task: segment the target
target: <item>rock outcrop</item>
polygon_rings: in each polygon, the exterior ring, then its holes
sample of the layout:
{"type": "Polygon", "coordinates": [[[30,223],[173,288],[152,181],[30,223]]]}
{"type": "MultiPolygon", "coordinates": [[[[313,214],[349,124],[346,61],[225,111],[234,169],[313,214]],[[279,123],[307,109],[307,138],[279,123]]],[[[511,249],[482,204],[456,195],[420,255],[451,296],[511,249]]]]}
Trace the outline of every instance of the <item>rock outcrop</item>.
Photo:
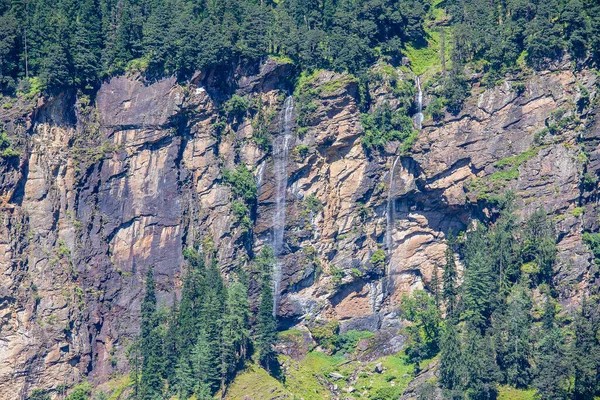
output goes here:
{"type": "MultiPolygon", "coordinates": [[[[291,65],[270,60],[254,73],[240,73],[229,80],[233,91],[249,100],[249,110],[241,115],[227,115],[213,75],[198,74],[186,84],[171,78],[148,84],[138,77],[115,77],[101,85],[94,98],[68,93],[49,99],[20,99],[10,107],[0,107],[0,119],[20,157],[1,159],[0,191],[3,223],[0,229],[0,399],[22,399],[34,388],[54,389],[72,385],[85,376],[97,384],[128,368],[125,352],[139,328],[139,311],[146,269],[155,268],[159,302],[169,304],[179,287],[184,248],[191,246],[214,250],[224,275],[239,266],[248,268],[247,259],[271,241],[275,197],[273,160],[260,138],[278,135],[278,117],[294,71],[291,65]],[[232,190],[223,180],[223,171],[244,163],[256,176],[259,196],[251,212],[255,224],[250,232],[239,224],[232,211],[232,190]]],[[[428,288],[435,265],[443,265],[447,233],[464,229],[473,217],[490,217],[494,213],[492,197],[513,190],[517,212],[522,221],[541,206],[556,219],[560,250],[555,279],[564,307],[571,307],[597,278],[591,255],[581,239],[582,232],[598,228],[597,183],[583,185],[584,175],[599,176],[600,121],[596,98],[597,75],[585,70],[574,73],[567,67],[519,79],[507,78],[501,85],[486,89],[475,82],[462,112],[436,123],[426,121],[414,149],[401,157],[394,174],[392,246],[383,263],[372,256],[384,248],[389,175],[398,144],[389,144],[389,152],[367,153],[361,143],[362,132],[358,83],[348,75],[322,71],[307,84],[314,95],[311,105],[299,104],[295,114],[302,113],[303,126],[294,126],[289,161],[286,224],[282,256],[281,298],[277,312],[282,327],[305,324],[307,320],[337,319],[341,330],[364,329],[384,332],[390,340],[390,352],[398,351],[404,341],[396,335],[402,324],[396,312],[400,298],[415,289],[428,288]]],[[[377,103],[393,99],[384,84],[370,89],[377,103]]]]}

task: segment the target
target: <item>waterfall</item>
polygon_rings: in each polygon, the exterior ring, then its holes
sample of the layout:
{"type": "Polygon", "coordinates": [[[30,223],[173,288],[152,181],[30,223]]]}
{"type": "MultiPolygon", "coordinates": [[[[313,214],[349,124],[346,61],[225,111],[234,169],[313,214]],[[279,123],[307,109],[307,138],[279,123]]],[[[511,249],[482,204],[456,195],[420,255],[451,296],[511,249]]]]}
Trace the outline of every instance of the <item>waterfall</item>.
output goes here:
{"type": "MultiPolygon", "coordinates": [[[[395,219],[395,204],[394,194],[396,191],[395,173],[398,162],[400,161],[401,155],[397,155],[394,160],[389,175],[388,195],[387,202],[386,217],[385,248],[389,258],[393,251],[393,237],[392,237],[395,219]]],[[[415,82],[416,80],[417,92],[415,98],[417,108],[417,112],[413,117],[416,129],[420,131],[422,129],[423,113],[423,96],[421,80],[419,76],[416,76],[415,82]]],[[[389,276],[391,264],[389,261],[386,267],[385,275],[389,276]]]]}
{"type": "Polygon", "coordinates": [[[281,269],[282,267],[280,257],[283,251],[286,209],[287,173],[287,167],[289,155],[289,145],[292,138],[291,132],[294,107],[294,101],[293,96],[288,96],[285,101],[280,116],[280,134],[273,140],[273,151],[275,186],[275,210],[273,216],[273,228],[272,245],[276,259],[273,275],[274,294],[273,295],[273,314],[276,314],[282,274],[281,269]]]}
{"type": "Polygon", "coordinates": [[[421,81],[420,77],[416,75],[416,81],[417,91],[416,98],[417,112],[414,118],[415,120],[415,125],[418,131],[422,129],[422,123],[424,118],[423,111],[423,95],[421,81]]]}
{"type": "Polygon", "coordinates": [[[262,187],[264,176],[264,172],[266,164],[265,160],[264,162],[260,163],[257,169],[256,179],[257,191],[257,198],[260,197],[261,191],[262,191],[262,187]]]}
{"type": "Polygon", "coordinates": [[[393,194],[395,190],[395,182],[394,175],[398,161],[400,160],[400,155],[395,157],[395,158],[390,171],[390,175],[388,189],[387,207],[386,224],[386,232],[385,241],[386,251],[391,254],[393,245],[392,236],[393,227],[395,216],[394,217],[395,211],[393,194]]]}

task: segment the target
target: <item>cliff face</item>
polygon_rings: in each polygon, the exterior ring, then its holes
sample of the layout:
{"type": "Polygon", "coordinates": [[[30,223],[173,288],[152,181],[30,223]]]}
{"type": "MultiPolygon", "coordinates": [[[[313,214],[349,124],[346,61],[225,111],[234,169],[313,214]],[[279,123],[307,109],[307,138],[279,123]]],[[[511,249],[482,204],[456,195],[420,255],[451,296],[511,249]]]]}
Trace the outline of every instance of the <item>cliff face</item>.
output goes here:
{"type": "MultiPolygon", "coordinates": [[[[198,74],[185,86],[170,78],[149,84],[134,77],[116,77],[103,84],[92,99],[67,93],[50,99],[24,99],[0,109],[0,118],[21,157],[3,159],[0,183],[3,223],[0,227],[0,398],[18,399],[32,389],[70,386],[86,375],[97,384],[127,369],[125,351],[139,328],[138,317],[145,273],[152,266],[157,279],[159,302],[169,303],[179,284],[184,248],[191,246],[214,246],[224,275],[237,266],[247,267],[248,256],[270,242],[278,198],[272,155],[256,143],[259,129],[277,138],[281,133],[281,112],[293,67],[270,60],[253,73],[240,73],[229,78],[237,93],[251,100],[251,112],[229,118],[217,134],[224,97],[217,78],[198,74]],[[223,181],[223,171],[244,163],[256,176],[258,192],[252,232],[246,232],[232,212],[232,189],[223,181]]],[[[308,113],[300,105],[293,109],[294,116],[303,111],[304,128],[294,127],[288,144],[286,212],[278,314],[281,327],[303,324],[306,319],[339,319],[341,330],[364,329],[386,332],[390,352],[402,349],[396,306],[402,295],[428,286],[435,264],[443,265],[446,234],[466,228],[471,218],[493,215],[489,197],[513,190],[517,214],[523,220],[541,206],[554,216],[559,234],[559,254],[555,279],[564,307],[572,306],[596,279],[591,254],[581,239],[582,231],[597,229],[596,185],[583,185],[584,173],[596,176],[600,167],[600,119],[595,101],[597,75],[584,70],[574,73],[565,66],[485,89],[473,78],[473,90],[461,113],[436,123],[426,121],[413,150],[396,160],[397,144],[391,143],[384,153],[367,154],[362,146],[358,83],[348,76],[323,71],[307,84],[315,95],[308,113]],[[385,261],[377,261],[384,249],[385,261]]],[[[369,88],[375,104],[395,100],[385,80],[369,88]]]]}

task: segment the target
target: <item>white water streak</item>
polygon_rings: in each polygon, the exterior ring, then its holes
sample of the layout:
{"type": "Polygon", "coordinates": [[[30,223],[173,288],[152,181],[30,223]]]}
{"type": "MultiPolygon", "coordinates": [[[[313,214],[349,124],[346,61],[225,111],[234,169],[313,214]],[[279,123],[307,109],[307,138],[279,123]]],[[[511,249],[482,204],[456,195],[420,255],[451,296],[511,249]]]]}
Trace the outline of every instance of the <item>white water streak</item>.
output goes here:
{"type": "Polygon", "coordinates": [[[294,101],[293,96],[288,96],[284,102],[282,111],[280,115],[280,134],[274,139],[273,146],[274,173],[275,179],[275,211],[273,215],[273,230],[272,245],[276,259],[273,274],[274,293],[273,298],[273,315],[276,315],[282,275],[280,257],[283,251],[286,211],[286,197],[288,177],[287,172],[287,168],[289,157],[289,147],[292,137],[292,120],[294,108],[294,101]]]}

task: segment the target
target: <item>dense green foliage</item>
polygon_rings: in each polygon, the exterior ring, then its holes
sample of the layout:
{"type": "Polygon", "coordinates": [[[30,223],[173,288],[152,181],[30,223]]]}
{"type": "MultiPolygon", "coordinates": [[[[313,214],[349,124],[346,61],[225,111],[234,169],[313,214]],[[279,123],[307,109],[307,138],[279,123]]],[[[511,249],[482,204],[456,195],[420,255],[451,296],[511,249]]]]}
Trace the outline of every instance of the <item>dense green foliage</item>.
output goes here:
{"type": "Polygon", "coordinates": [[[597,62],[600,56],[600,4],[594,0],[459,0],[446,1],[448,10],[455,20],[455,52],[458,60],[464,62],[475,61],[494,76],[506,68],[514,68],[520,57],[524,57],[530,66],[540,68],[568,53],[574,60],[582,60],[589,56],[597,62]]]}
{"type": "Polygon", "coordinates": [[[104,76],[128,70],[144,70],[150,77],[174,73],[185,75],[196,70],[230,66],[235,63],[253,62],[268,54],[284,55],[305,68],[324,68],[355,71],[361,70],[372,64],[380,54],[386,54],[398,59],[403,44],[412,40],[422,40],[424,35],[422,24],[425,14],[430,7],[430,1],[404,0],[365,0],[355,1],[325,0],[288,0],[279,2],[247,0],[214,1],[192,0],[57,0],[33,0],[21,2],[2,0],[0,4],[0,82],[5,88],[16,87],[16,79],[26,76],[39,76],[49,88],[92,85],[104,76]]]}
{"type": "Polygon", "coordinates": [[[365,132],[362,141],[363,146],[368,150],[376,148],[383,148],[387,142],[395,140],[401,142],[403,150],[408,150],[416,138],[416,134],[413,130],[413,123],[405,109],[400,109],[395,111],[390,108],[388,103],[376,108],[373,113],[363,114],[361,120],[365,132]]]}
{"type": "MultiPolygon", "coordinates": [[[[597,296],[583,299],[581,307],[571,322],[569,318],[556,319],[555,290],[552,283],[553,269],[557,250],[555,233],[551,222],[542,210],[536,211],[522,227],[516,223],[509,196],[498,219],[488,227],[481,222],[473,226],[458,240],[451,239],[443,271],[440,308],[435,307],[436,289],[431,297],[419,290],[403,301],[402,308],[407,319],[414,322],[407,330],[409,341],[407,353],[417,365],[420,360],[439,353],[440,365],[439,380],[447,399],[496,399],[499,388],[534,389],[538,399],[591,399],[600,394],[598,374],[600,366],[600,341],[597,333],[600,326],[600,300],[597,296]],[[453,251],[458,251],[464,265],[463,279],[460,285],[453,251]]],[[[593,239],[587,238],[592,247],[593,239]]]]}
{"type": "MultiPolygon", "coordinates": [[[[157,304],[156,287],[152,270],[148,270],[145,294],[141,309],[141,329],[138,341],[130,350],[134,387],[132,395],[134,399],[162,399],[174,396],[184,399],[194,396],[198,399],[211,398],[214,393],[232,380],[252,353],[250,306],[248,295],[248,278],[243,271],[226,285],[214,260],[194,250],[187,249],[184,254],[188,263],[179,302],[175,297],[169,310],[157,304]]],[[[273,296],[270,279],[262,273],[272,267],[272,250],[265,248],[255,262],[257,271],[262,271],[259,280],[263,286],[259,307],[259,313],[255,322],[254,337],[258,354],[256,359],[264,364],[275,359],[271,346],[275,343],[276,331],[275,319],[272,313],[273,296]]]]}

